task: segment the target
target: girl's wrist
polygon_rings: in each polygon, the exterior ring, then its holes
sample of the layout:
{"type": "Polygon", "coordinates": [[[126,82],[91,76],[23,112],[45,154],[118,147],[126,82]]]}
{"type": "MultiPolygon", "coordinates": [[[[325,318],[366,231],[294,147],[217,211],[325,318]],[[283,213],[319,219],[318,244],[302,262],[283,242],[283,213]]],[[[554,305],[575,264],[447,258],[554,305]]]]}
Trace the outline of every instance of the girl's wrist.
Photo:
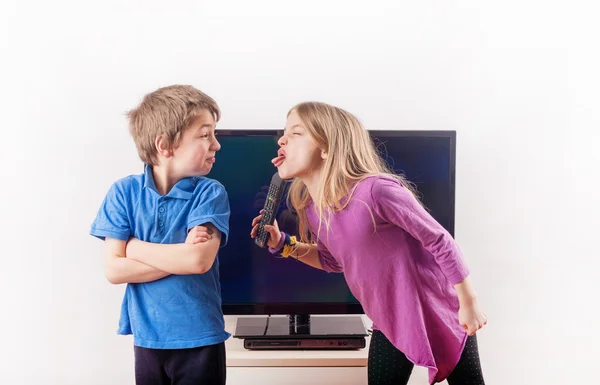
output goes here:
{"type": "Polygon", "coordinates": [[[282,231],[280,233],[280,239],[276,247],[273,248],[269,247],[268,249],[270,253],[275,254],[279,253],[283,248],[284,247],[284,243],[286,238],[286,234],[282,231]]]}

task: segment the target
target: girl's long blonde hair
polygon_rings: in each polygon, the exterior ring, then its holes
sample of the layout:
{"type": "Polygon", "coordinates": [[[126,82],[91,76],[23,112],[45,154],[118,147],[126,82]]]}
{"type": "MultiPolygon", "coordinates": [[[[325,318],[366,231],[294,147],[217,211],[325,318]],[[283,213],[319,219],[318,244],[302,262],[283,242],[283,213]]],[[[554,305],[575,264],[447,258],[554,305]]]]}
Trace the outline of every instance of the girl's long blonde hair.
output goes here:
{"type": "MultiPolygon", "coordinates": [[[[343,109],[319,102],[304,102],[293,107],[288,113],[296,112],[318,147],[326,151],[328,155],[324,162],[319,185],[317,196],[312,198],[319,217],[319,223],[325,223],[328,229],[330,215],[345,208],[349,203],[357,183],[367,177],[377,175],[386,175],[397,179],[416,196],[414,186],[403,177],[392,172],[378,153],[368,132],[356,117],[343,109]],[[323,215],[327,209],[327,216],[323,215]]],[[[308,229],[306,209],[310,203],[311,198],[305,185],[300,179],[296,178],[291,184],[288,196],[288,202],[297,213],[299,220],[299,234],[302,242],[312,242],[308,229]]]]}

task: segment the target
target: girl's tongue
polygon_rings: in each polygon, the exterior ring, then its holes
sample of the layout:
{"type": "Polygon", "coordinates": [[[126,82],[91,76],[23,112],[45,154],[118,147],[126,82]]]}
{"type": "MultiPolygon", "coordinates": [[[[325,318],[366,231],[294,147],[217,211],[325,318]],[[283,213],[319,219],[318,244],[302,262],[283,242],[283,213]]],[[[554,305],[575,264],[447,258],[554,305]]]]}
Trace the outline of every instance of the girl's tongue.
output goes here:
{"type": "Polygon", "coordinates": [[[283,163],[285,159],[286,155],[284,150],[283,149],[279,149],[277,153],[278,156],[272,160],[272,162],[276,167],[280,167],[283,163]]]}

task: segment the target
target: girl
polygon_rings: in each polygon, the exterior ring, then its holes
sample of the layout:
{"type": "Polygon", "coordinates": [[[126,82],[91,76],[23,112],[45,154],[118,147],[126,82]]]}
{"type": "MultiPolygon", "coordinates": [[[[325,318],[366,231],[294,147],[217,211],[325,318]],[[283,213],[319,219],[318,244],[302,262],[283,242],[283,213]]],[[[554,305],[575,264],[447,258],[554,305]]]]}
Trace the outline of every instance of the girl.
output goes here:
{"type": "MultiPolygon", "coordinates": [[[[264,228],[270,233],[269,250],[285,257],[291,256],[311,266],[330,272],[343,272],[349,287],[373,323],[373,333],[369,351],[368,368],[369,384],[407,384],[414,365],[428,367],[430,384],[447,379],[449,384],[484,384],[480,364],[475,332],[487,323],[486,317],[479,307],[458,247],[448,232],[430,216],[415,197],[410,184],[402,177],[391,173],[377,153],[368,133],[353,115],[341,109],[322,103],[309,102],[296,105],[288,114],[284,135],[280,138],[278,156],[272,161],[283,179],[294,178],[287,197],[299,217],[299,240],[279,230],[277,222],[264,228]]],[[[260,215],[252,221],[251,237],[256,237],[260,215]]]]}

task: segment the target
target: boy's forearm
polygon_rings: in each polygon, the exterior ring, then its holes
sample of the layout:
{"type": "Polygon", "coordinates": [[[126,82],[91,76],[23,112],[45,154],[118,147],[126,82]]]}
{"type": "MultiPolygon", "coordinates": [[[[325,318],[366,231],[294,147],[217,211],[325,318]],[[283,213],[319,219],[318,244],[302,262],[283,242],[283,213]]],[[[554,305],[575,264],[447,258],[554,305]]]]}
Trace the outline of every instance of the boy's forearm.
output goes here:
{"type": "Polygon", "coordinates": [[[160,270],[172,274],[186,275],[189,274],[202,274],[209,270],[213,263],[218,249],[218,244],[212,248],[214,242],[207,242],[195,244],[182,243],[178,244],[158,244],[141,241],[137,239],[132,239],[127,243],[126,254],[128,259],[132,259],[160,270]]]}
{"type": "Polygon", "coordinates": [[[125,258],[126,246],[126,241],[107,237],[105,240],[104,260],[105,274],[108,281],[114,284],[151,282],[162,278],[170,274],[137,261],[125,258]]]}
{"type": "Polygon", "coordinates": [[[170,274],[135,260],[130,259],[123,257],[114,257],[107,263],[106,270],[106,274],[109,281],[114,284],[131,283],[142,283],[151,282],[166,277],[170,274]]]}

